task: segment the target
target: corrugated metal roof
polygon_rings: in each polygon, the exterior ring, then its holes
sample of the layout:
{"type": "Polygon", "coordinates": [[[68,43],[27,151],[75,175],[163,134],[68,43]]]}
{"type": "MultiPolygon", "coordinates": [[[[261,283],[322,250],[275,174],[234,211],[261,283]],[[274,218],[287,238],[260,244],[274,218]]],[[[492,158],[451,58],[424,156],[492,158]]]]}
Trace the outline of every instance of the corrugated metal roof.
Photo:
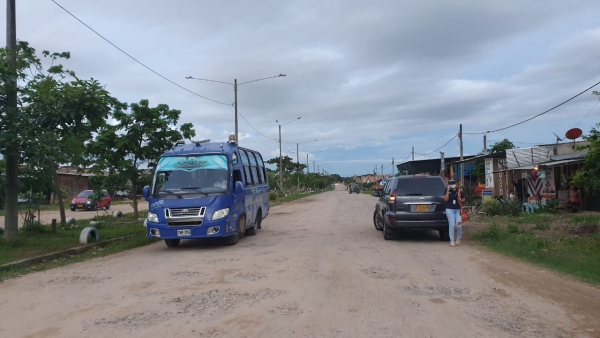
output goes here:
{"type": "Polygon", "coordinates": [[[584,161],[584,158],[575,158],[573,159],[568,159],[556,161],[551,161],[544,163],[542,163],[542,165],[547,166],[552,166],[550,167],[556,166],[570,164],[582,162],[584,161]]]}
{"type": "Polygon", "coordinates": [[[584,159],[588,152],[588,149],[583,151],[567,154],[551,156],[551,160],[554,161],[558,161],[576,159],[584,159]]]}
{"type": "Polygon", "coordinates": [[[539,146],[541,147],[522,148],[512,149],[506,150],[507,165],[508,169],[515,169],[524,167],[529,166],[536,166],[542,163],[549,161],[553,155],[553,146],[539,146]]]}

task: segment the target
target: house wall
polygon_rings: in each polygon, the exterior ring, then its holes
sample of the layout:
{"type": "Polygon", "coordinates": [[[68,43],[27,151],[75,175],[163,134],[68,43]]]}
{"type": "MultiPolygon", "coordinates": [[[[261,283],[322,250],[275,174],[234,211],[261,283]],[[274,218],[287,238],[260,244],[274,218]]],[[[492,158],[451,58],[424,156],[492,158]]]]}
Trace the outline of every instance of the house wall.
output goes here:
{"type": "Polygon", "coordinates": [[[72,198],[82,191],[90,189],[89,181],[87,176],[74,175],[70,174],[58,173],[58,181],[60,186],[63,187],[63,186],[67,187],[69,191],[69,195],[68,199],[72,198]]]}

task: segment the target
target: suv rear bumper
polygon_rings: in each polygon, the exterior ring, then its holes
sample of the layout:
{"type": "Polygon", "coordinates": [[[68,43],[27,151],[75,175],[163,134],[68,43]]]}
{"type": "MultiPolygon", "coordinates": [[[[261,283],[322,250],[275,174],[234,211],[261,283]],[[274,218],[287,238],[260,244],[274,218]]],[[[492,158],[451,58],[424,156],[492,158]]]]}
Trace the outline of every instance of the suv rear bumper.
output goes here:
{"type": "Polygon", "coordinates": [[[447,230],[449,226],[449,223],[447,219],[429,220],[404,220],[396,218],[396,221],[390,221],[389,216],[391,215],[387,214],[385,216],[385,222],[387,226],[391,229],[396,230],[423,230],[427,231],[434,230],[447,230]]]}

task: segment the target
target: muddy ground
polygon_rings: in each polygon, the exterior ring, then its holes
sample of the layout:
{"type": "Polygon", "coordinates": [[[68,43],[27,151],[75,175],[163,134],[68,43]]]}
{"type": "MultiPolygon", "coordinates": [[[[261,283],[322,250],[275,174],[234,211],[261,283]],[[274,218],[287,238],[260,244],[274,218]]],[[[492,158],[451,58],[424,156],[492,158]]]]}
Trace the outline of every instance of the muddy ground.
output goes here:
{"type": "Polygon", "coordinates": [[[242,238],[235,247],[224,247],[217,242],[197,241],[183,242],[180,248],[169,249],[162,242],[114,255],[26,276],[0,283],[0,337],[457,337],[600,337],[600,289],[558,275],[552,272],[479,249],[467,242],[456,249],[439,240],[437,233],[408,233],[393,241],[385,241],[372,224],[375,196],[349,194],[339,187],[337,191],[327,192],[273,208],[257,236],[242,238]]]}

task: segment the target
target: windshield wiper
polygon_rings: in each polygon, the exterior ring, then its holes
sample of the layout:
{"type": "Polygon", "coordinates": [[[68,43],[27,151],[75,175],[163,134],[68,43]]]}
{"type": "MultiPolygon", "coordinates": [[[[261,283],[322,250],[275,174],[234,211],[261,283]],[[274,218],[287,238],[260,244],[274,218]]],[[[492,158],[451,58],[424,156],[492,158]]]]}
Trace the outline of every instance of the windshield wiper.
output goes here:
{"type": "Polygon", "coordinates": [[[421,196],[424,194],[420,193],[409,193],[405,194],[402,195],[406,196],[421,196]]]}
{"type": "Polygon", "coordinates": [[[173,192],[165,190],[159,190],[158,192],[159,194],[154,194],[155,195],[160,195],[160,194],[161,193],[165,193],[171,195],[173,195],[179,198],[180,199],[183,197],[179,194],[177,194],[173,192]]]}
{"type": "Polygon", "coordinates": [[[183,190],[194,190],[199,193],[206,195],[204,196],[209,196],[208,194],[202,191],[201,192],[202,187],[188,187],[184,188],[180,188],[183,190]]]}

